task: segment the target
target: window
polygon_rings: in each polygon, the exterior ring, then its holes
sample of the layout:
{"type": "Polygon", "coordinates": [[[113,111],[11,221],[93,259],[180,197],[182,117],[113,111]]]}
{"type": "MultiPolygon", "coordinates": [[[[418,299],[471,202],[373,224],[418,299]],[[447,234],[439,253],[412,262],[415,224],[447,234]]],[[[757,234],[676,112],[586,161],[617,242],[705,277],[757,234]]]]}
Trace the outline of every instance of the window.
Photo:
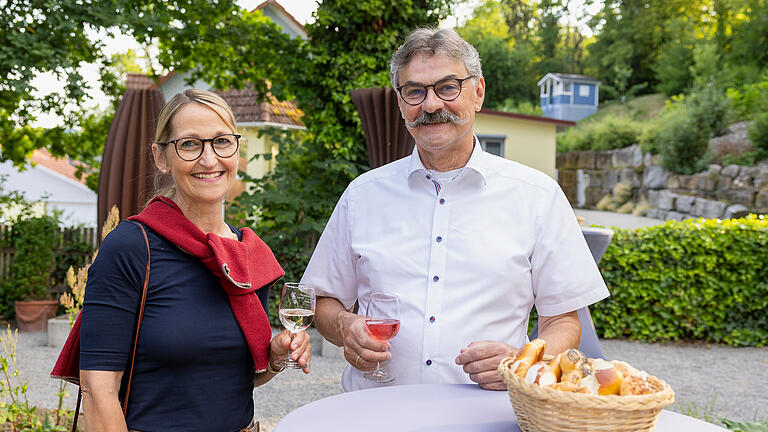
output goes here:
{"type": "Polygon", "coordinates": [[[482,149],[489,153],[497,156],[504,157],[504,145],[505,137],[501,136],[478,136],[482,149]]]}
{"type": "Polygon", "coordinates": [[[567,82],[563,84],[564,88],[564,92],[568,92],[571,91],[571,83],[567,82]]]}
{"type": "Polygon", "coordinates": [[[579,89],[578,93],[579,97],[589,97],[590,95],[590,89],[588,85],[581,85],[580,87],[579,85],[579,89]]]}

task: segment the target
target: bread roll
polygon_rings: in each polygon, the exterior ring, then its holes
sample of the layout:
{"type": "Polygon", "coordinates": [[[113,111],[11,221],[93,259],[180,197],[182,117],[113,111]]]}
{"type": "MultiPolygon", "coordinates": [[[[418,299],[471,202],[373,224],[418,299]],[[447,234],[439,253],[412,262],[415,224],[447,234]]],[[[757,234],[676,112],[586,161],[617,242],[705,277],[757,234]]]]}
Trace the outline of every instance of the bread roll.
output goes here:
{"type": "Polygon", "coordinates": [[[631,375],[640,373],[641,371],[635,368],[629,364],[623,361],[617,360],[613,360],[609,362],[625,377],[631,375]]]}
{"type": "Polygon", "coordinates": [[[567,373],[563,374],[561,378],[561,382],[566,382],[577,383],[582,379],[589,376],[593,375],[593,372],[590,366],[586,363],[583,363],[576,368],[567,373]]]}
{"type": "Polygon", "coordinates": [[[599,394],[599,385],[596,379],[594,374],[588,374],[576,383],[587,388],[591,394],[595,394],[595,395],[599,394]]]}
{"type": "Polygon", "coordinates": [[[543,387],[549,387],[554,385],[557,381],[557,380],[550,367],[544,362],[537,362],[529,368],[526,374],[525,379],[527,382],[539,385],[543,387]]]}
{"type": "Polygon", "coordinates": [[[562,358],[560,362],[560,365],[563,375],[567,374],[573,370],[577,368],[582,364],[586,364],[587,360],[583,353],[576,349],[569,349],[562,353],[562,358]]]}
{"type": "Polygon", "coordinates": [[[596,359],[593,363],[594,376],[598,385],[598,394],[603,395],[612,395],[619,394],[620,389],[623,379],[623,375],[617,370],[613,364],[601,359],[596,359]]]}
{"type": "Polygon", "coordinates": [[[511,366],[511,369],[515,375],[521,378],[525,378],[528,369],[535,363],[541,360],[546,343],[543,339],[535,339],[524,346],[521,350],[511,366]]]}
{"type": "Polygon", "coordinates": [[[651,394],[661,391],[664,387],[662,383],[655,377],[641,371],[640,373],[627,376],[623,380],[621,384],[619,393],[621,396],[651,394]]]}
{"type": "Polygon", "coordinates": [[[589,389],[580,383],[563,382],[559,382],[552,387],[556,390],[578,393],[582,393],[589,394],[591,393],[589,389]]]}
{"type": "Polygon", "coordinates": [[[550,367],[557,381],[560,381],[560,379],[562,375],[561,365],[562,353],[561,353],[554,357],[554,358],[549,364],[550,367]]]}

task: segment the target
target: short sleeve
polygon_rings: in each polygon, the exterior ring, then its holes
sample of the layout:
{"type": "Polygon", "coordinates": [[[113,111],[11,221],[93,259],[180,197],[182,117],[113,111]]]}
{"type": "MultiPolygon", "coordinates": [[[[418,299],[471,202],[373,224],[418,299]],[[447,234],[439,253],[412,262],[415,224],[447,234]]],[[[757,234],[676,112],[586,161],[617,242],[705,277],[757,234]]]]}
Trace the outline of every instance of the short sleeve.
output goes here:
{"type": "Polygon", "coordinates": [[[138,226],[132,222],[123,221],[102,242],[97,257],[89,268],[82,316],[80,369],[97,370],[120,371],[125,369],[132,340],[144,277],[147,256],[146,244],[138,226]]]}
{"type": "Polygon", "coordinates": [[[538,234],[531,258],[532,274],[532,281],[537,311],[541,316],[552,316],[574,311],[607,297],[609,294],[598,268],[590,252],[574,213],[567,199],[558,185],[554,184],[549,202],[545,202],[539,210],[538,234]]]}
{"type": "Polygon", "coordinates": [[[357,299],[357,283],[355,261],[350,243],[350,213],[349,190],[347,189],[338,202],[320,238],[302,278],[302,282],[315,286],[317,296],[332,297],[340,301],[346,309],[351,309],[357,299]]]}

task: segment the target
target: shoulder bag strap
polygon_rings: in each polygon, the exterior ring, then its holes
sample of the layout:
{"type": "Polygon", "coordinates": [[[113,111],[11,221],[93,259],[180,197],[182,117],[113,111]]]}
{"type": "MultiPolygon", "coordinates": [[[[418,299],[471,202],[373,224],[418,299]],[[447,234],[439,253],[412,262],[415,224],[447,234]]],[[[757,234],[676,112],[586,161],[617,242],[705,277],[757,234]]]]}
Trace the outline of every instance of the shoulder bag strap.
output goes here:
{"type": "Polygon", "coordinates": [[[127,410],[130,392],[138,340],[147,297],[150,269],[150,249],[147,235],[142,223],[134,222],[140,229],[144,238],[147,250],[147,258],[140,304],[135,335],[131,356],[130,365],[128,371],[128,379],[126,385],[126,390],[123,405],[123,411],[124,417],[127,413],[127,410]]]}
{"type": "MultiPolygon", "coordinates": [[[[125,417],[127,412],[128,400],[129,396],[136,351],[138,338],[144,311],[147,296],[150,268],[150,251],[148,239],[145,229],[141,223],[134,222],[140,229],[144,238],[147,250],[147,257],[142,291],[138,313],[138,317],[136,330],[128,373],[128,380],[126,386],[126,391],[122,409],[125,417]]],[[[82,391],[78,391],[78,397],[71,431],[76,432],[82,396],[82,391]]]]}

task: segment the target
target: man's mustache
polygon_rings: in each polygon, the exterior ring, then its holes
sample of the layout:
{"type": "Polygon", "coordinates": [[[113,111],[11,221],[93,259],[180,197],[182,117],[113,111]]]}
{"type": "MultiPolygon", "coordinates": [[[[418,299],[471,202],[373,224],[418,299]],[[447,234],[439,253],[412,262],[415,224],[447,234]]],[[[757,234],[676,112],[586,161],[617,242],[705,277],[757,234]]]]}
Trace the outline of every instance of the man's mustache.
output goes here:
{"type": "Polygon", "coordinates": [[[413,128],[423,125],[431,124],[444,123],[450,122],[456,125],[461,125],[469,123],[469,116],[464,119],[457,115],[444,110],[438,110],[432,113],[430,113],[425,111],[420,114],[413,122],[405,121],[406,126],[413,128]]]}

